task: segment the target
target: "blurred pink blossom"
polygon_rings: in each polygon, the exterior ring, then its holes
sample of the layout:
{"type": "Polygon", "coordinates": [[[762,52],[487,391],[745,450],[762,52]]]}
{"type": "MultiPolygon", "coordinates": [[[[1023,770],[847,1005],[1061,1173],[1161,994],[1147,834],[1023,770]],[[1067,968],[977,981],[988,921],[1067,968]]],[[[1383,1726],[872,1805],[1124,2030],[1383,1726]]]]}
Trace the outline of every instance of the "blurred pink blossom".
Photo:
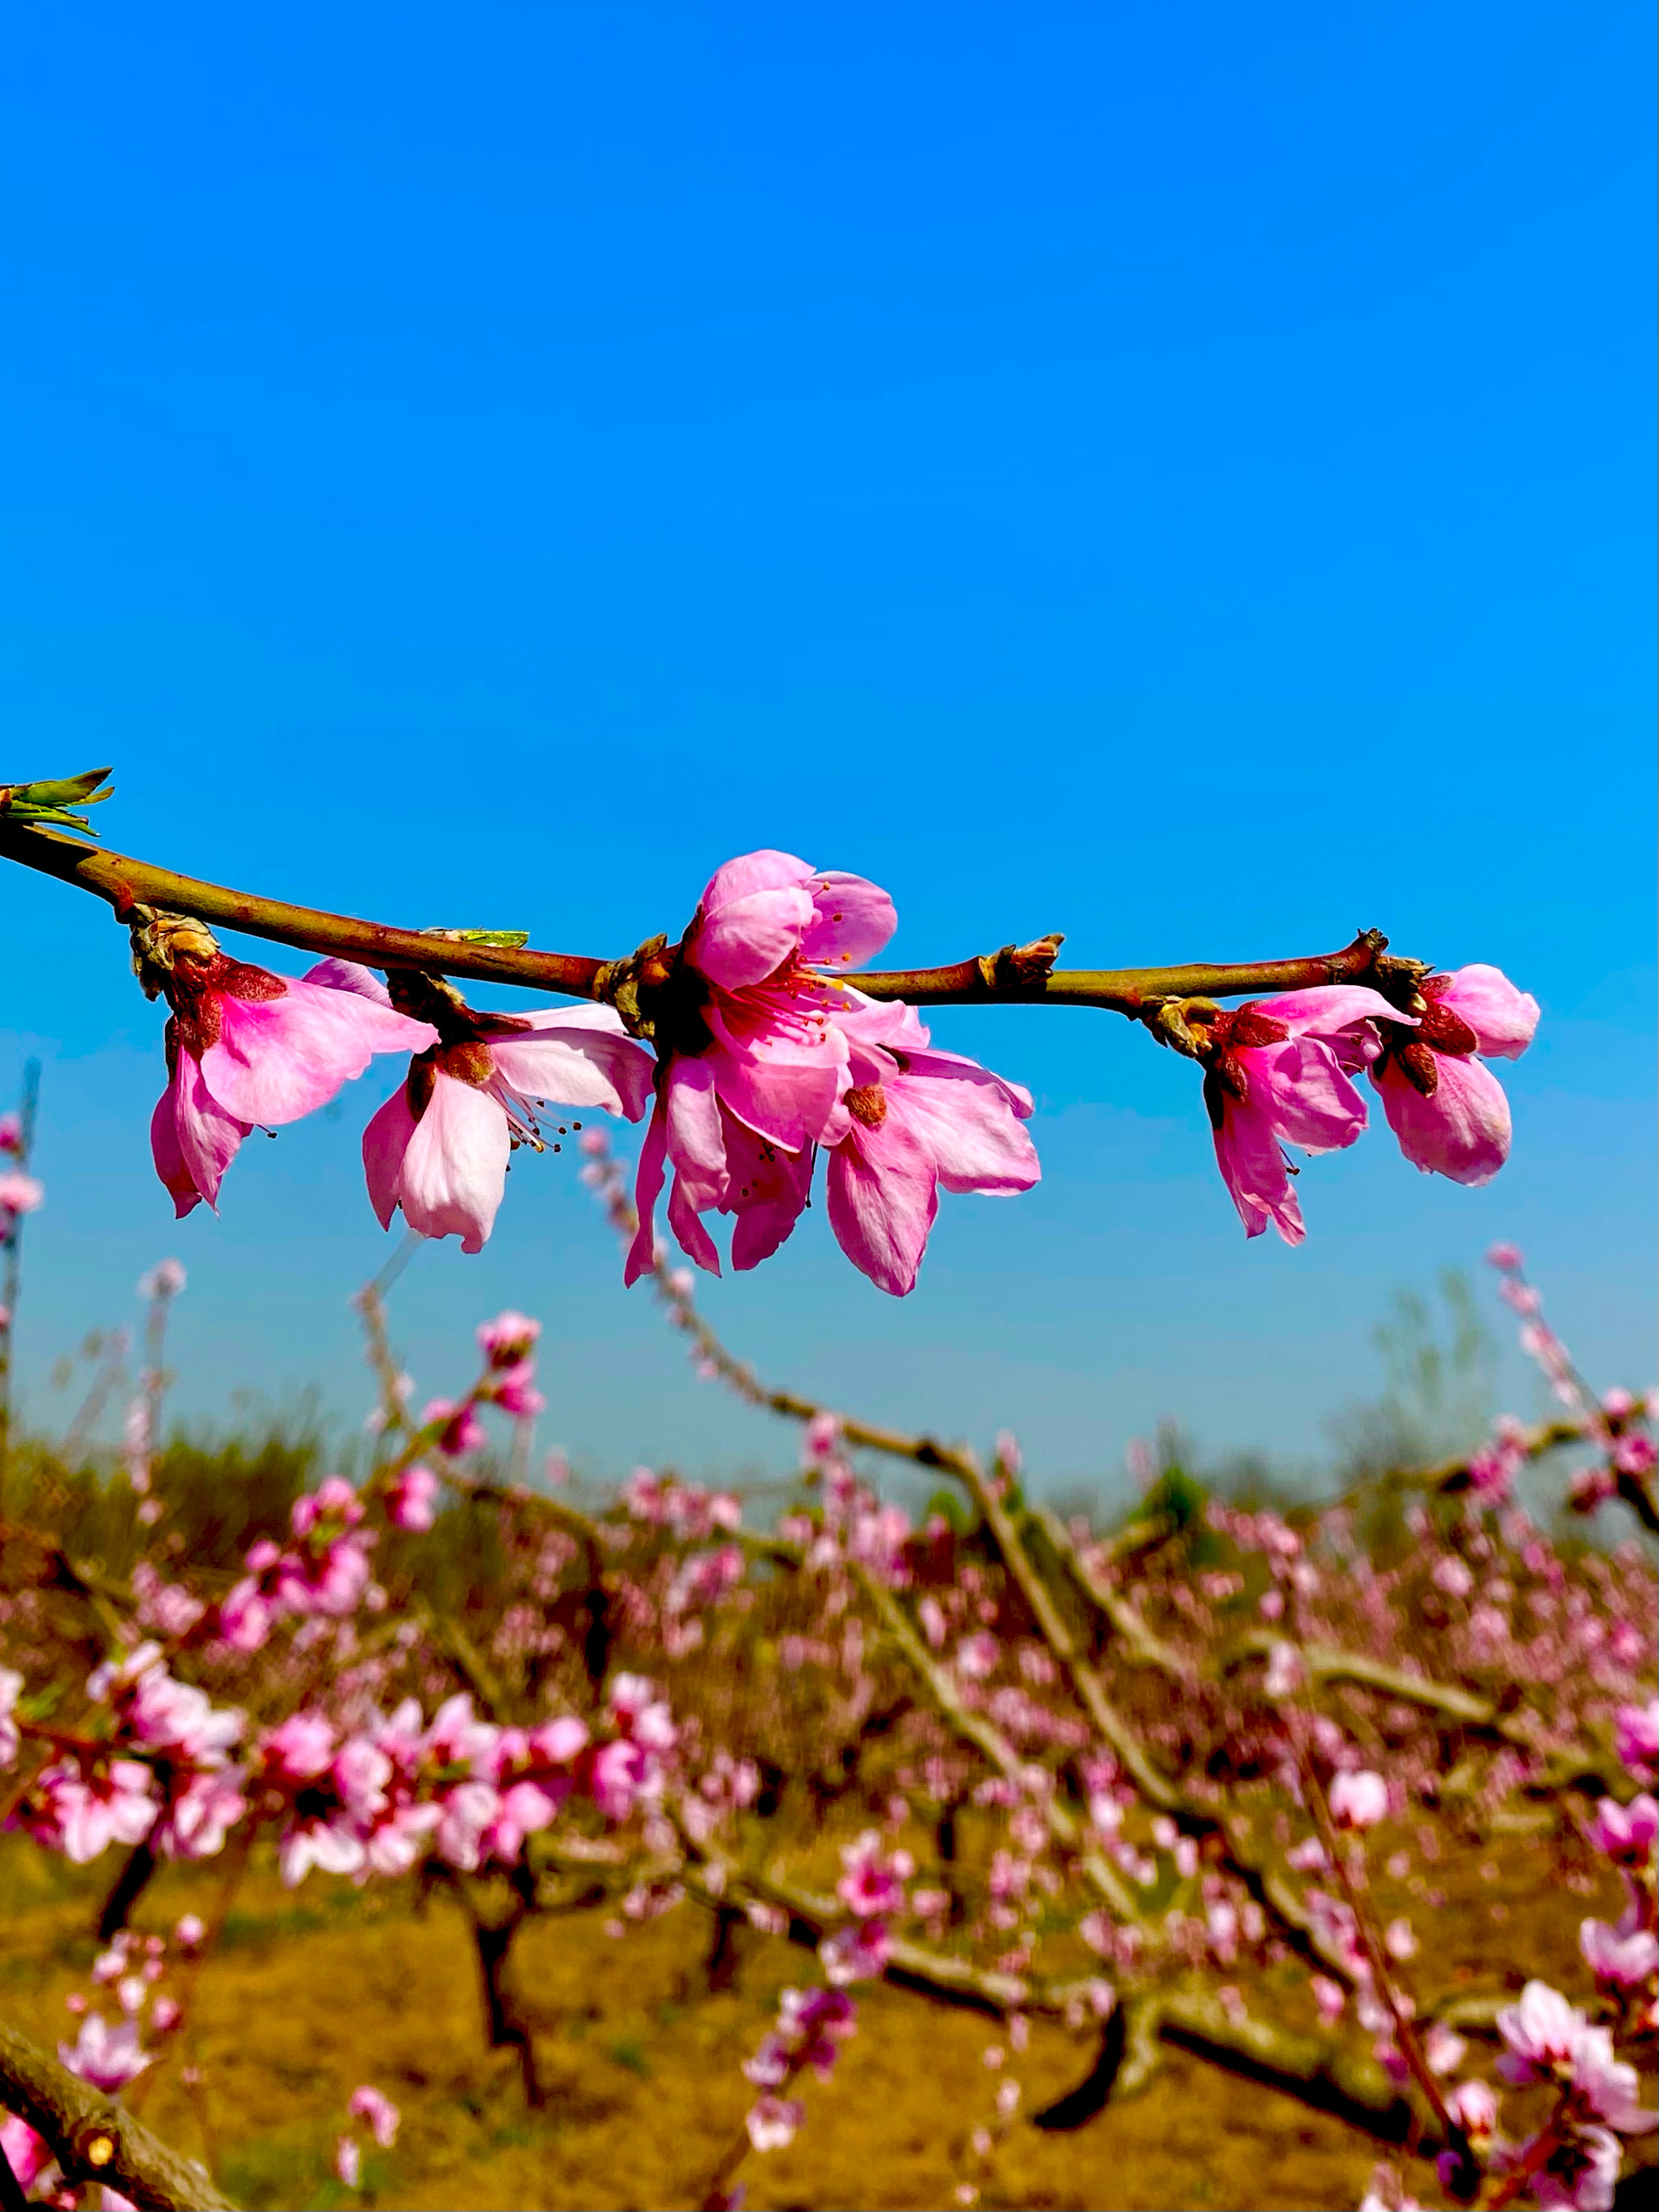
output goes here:
{"type": "Polygon", "coordinates": [[[751,2145],[757,2152],[764,2153],[787,2147],[793,2139],[805,2118],[805,2107],[799,2100],[781,2098],[768,2092],[756,2100],[744,2118],[751,2145]]]}
{"type": "Polygon", "coordinates": [[[72,2045],[59,2042],[58,2059],[71,2072],[107,2094],[117,2094],[153,2062],[140,2046],[138,2023],[127,2017],[109,2027],[100,2014],[89,2013],[82,2018],[76,2043],[72,2045]]]}
{"type": "Polygon", "coordinates": [[[428,1468],[418,1464],[403,1469],[388,1485],[384,1497],[387,1516],[395,1526],[411,1532],[427,1532],[435,1524],[435,1501],[441,1488],[438,1479],[428,1468]]]}
{"type": "Polygon", "coordinates": [[[354,2091],[349,2101],[348,2109],[351,2116],[364,2122],[378,2146],[383,2149],[390,2149],[395,2142],[401,2118],[398,2107],[374,2085],[363,2084],[354,2091]]]}
{"type": "Polygon", "coordinates": [[[1389,1808],[1389,1787],[1382,1776],[1367,1769],[1353,1772],[1339,1773],[1332,1778],[1328,1795],[1331,1816],[1339,1827],[1362,1828],[1372,1826],[1386,1817],[1389,1808]]]}
{"type": "Polygon", "coordinates": [[[0,1212],[15,1216],[28,1213],[39,1208],[44,1199],[44,1187],[39,1181],[18,1170],[0,1170],[0,1212]]]}
{"type": "Polygon", "coordinates": [[[1626,1705],[1618,1707],[1614,1716],[1615,1739],[1620,1759],[1632,1772],[1651,1782],[1659,1778],[1659,1697],[1643,1706],[1626,1705]]]}

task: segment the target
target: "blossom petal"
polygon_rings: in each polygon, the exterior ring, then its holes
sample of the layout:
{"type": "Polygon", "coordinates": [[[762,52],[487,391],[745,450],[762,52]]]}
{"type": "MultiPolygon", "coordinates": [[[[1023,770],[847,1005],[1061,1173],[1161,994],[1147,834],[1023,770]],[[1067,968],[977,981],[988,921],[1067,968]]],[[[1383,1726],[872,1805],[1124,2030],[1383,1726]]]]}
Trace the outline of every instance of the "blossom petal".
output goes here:
{"type": "Polygon", "coordinates": [[[1482,1054],[1509,1059],[1517,1059],[1531,1043],[1540,1014],[1537,1000],[1529,994],[1519,991],[1496,967],[1475,963],[1454,972],[1438,1002],[1459,1017],[1475,1032],[1482,1054]]]}
{"type": "Polygon", "coordinates": [[[344,1082],[361,1074],[376,1052],[423,1050],[438,1042],[436,1030],[353,992],[286,979],[283,995],[269,1000],[242,1000],[227,993],[217,994],[221,1024],[219,1039],[201,1055],[204,1077],[216,1100],[242,1121],[274,1126],[291,1121],[327,1103],[344,1082]]]}
{"type": "Polygon", "coordinates": [[[664,1184],[666,1157],[666,1107],[659,1096],[645,1134],[637,1167],[635,1199],[638,1225],[625,1262],[624,1285],[629,1286],[653,1270],[655,1255],[654,1206],[664,1184]]]}
{"type": "Polygon", "coordinates": [[[1345,1148],[1355,1142],[1367,1125],[1365,1103],[1340,1066],[1333,1047],[1310,1036],[1263,1048],[1244,1048],[1237,1054],[1246,1072],[1252,1104],[1267,1115],[1279,1137],[1314,1153],[1345,1148]]]}
{"type": "Polygon", "coordinates": [[[934,1162],[927,1151],[891,1114],[878,1129],[859,1128],[830,1152],[827,1181],[828,1211],[831,1227],[846,1255],[878,1286],[898,1297],[913,1289],[938,1207],[934,1162]]]}
{"type": "Polygon", "coordinates": [[[884,1086],[890,1121],[896,1116],[934,1159],[941,1184],[952,1194],[1011,1194],[1030,1188],[1042,1178],[1035,1148],[1021,1121],[1032,1109],[1029,1095],[970,1060],[945,1054],[927,1053],[908,1056],[906,1072],[889,1078],[884,1086]]]}
{"type": "Polygon", "coordinates": [[[406,1082],[400,1084],[365,1127],[362,1145],[368,1189],[372,1206],[383,1229],[390,1229],[392,1216],[398,1205],[404,1160],[416,1125],[408,1100],[406,1082]]]}
{"type": "Polygon", "coordinates": [[[888,893],[863,878],[837,872],[823,872],[814,878],[809,887],[814,914],[799,945],[801,957],[811,964],[837,968],[860,964],[876,954],[890,940],[896,927],[896,911],[888,893]]]}
{"type": "Polygon", "coordinates": [[[357,963],[331,957],[318,963],[307,971],[302,980],[308,984],[351,992],[389,1008],[392,1005],[387,986],[370,968],[357,963]]]}
{"type": "Polygon", "coordinates": [[[1254,1011],[1283,1024],[1293,1037],[1312,1036],[1331,1047],[1340,1066],[1349,1073],[1369,1065],[1381,1051],[1381,1038],[1373,1024],[1382,1021],[1413,1026],[1416,1018],[1401,1012],[1369,987],[1336,985],[1285,994],[1255,1003],[1254,1011]]]}
{"type": "Polygon", "coordinates": [[[688,957],[698,970],[724,989],[733,990],[761,981],[797,950],[816,913],[807,886],[813,871],[797,857],[768,848],[728,862],[709,880],[684,941],[688,957]]]}
{"type": "Polygon", "coordinates": [[[654,1068],[651,1056],[628,1036],[614,1008],[597,1006],[540,1010],[528,1018],[532,1027],[494,1035],[487,1040],[498,1072],[520,1097],[571,1107],[594,1107],[640,1121],[650,1103],[654,1068]]]}
{"type": "Polygon", "coordinates": [[[510,1137],[506,1116],[498,1103],[485,1091],[438,1072],[434,1073],[432,1093],[407,1145],[398,1182],[399,1203],[410,1226],[428,1237],[459,1235],[465,1252],[477,1253],[489,1237],[502,1197],[510,1152],[510,1137]]]}
{"type": "Polygon", "coordinates": [[[720,1099],[739,1119],[762,1136],[793,1152],[825,1138],[836,1122],[841,1095],[847,1086],[845,1040],[834,1033],[811,1058],[784,1052],[763,1062],[720,1043],[702,1060],[709,1067],[720,1099]]]}
{"type": "Polygon", "coordinates": [[[668,1212],[669,1224],[684,1252],[696,1265],[718,1276],[721,1272],[718,1251],[690,1198],[684,1179],[677,1173],[669,1200],[668,1212]]]}
{"type": "Polygon", "coordinates": [[[158,1176],[174,1200],[176,1218],[182,1218],[200,1202],[202,1196],[185,1164],[176,1127],[177,1105],[175,1093],[178,1079],[176,1070],[156,1104],[152,1117],[150,1133],[154,1162],[158,1176]]]}
{"type": "Polygon", "coordinates": [[[1262,1108],[1229,1098],[1225,1102],[1221,1125],[1213,1134],[1218,1166],[1249,1237],[1261,1235],[1271,1222],[1287,1245],[1299,1245],[1305,1238],[1305,1227],[1272,1120],[1262,1108]]]}
{"type": "Polygon", "coordinates": [[[697,1212],[720,1204],[726,1193],[727,1181],[724,1132],[713,1066],[708,1058],[677,1055],[670,1063],[664,1085],[668,1152],[677,1171],[677,1188],[684,1186],[686,1202],[697,1212]]]}
{"type": "Polygon", "coordinates": [[[814,1156],[810,1147],[794,1153],[769,1143],[728,1115],[726,1133],[729,1187],[722,1210],[737,1215],[730,1243],[733,1270],[748,1271],[774,1254],[792,1232],[808,1200],[814,1156]]]}
{"type": "Polygon", "coordinates": [[[1508,1100],[1497,1078],[1476,1058],[1436,1054],[1434,1062],[1438,1081],[1435,1091],[1426,1098],[1415,1088],[1392,1058],[1384,1063],[1380,1079],[1374,1070],[1370,1079],[1382,1097],[1387,1118],[1406,1158],[1425,1172],[1437,1172],[1465,1186],[1480,1186],[1492,1180],[1504,1164],[1510,1146],[1511,1122],[1508,1100]]]}
{"type": "Polygon", "coordinates": [[[158,1172],[174,1199],[178,1218],[191,1211],[196,1200],[185,1197],[186,1186],[215,1209],[223,1175],[252,1126],[227,1112],[209,1091],[196,1058],[182,1048],[178,1052],[173,1076],[152,1121],[152,1146],[158,1172]],[[170,1104],[174,1147],[167,1149],[164,1136],[158,1138],[158,1127],[170,1104]],[[184,1180],[175,1182],[173,1172],[179,1172],[184,1180]]]}

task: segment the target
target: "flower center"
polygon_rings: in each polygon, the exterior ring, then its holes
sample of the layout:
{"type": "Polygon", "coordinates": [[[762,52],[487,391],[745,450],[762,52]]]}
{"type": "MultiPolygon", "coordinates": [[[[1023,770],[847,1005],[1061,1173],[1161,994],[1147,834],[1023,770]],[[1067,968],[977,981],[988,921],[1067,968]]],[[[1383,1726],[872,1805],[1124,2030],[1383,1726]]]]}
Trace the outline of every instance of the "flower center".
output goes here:
{"type": "Polygon", "coordinates": [[[880,1127],[886,1118],[888,1105],[884,1088],[880,1085],[855,1086],[844,1092],[843,1101],[853,1117],[865,1127],[873,1129],[880,1127]]]}

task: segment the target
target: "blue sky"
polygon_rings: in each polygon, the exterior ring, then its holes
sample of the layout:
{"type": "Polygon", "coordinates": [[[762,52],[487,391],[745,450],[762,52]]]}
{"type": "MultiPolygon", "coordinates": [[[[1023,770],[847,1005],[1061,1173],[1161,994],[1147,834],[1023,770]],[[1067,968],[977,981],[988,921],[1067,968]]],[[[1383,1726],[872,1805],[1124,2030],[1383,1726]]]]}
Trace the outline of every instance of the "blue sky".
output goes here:
{"type": "MultiPolygon", "coordinates": [[[[1313,951],[1374,922],[1421,957],[1498,962],[1544,1004],[1540,1043],[1515,1072],[1516,1157],[1493,1187],[1469,1194],[1406,1168],[1383,1131],[1303,1176],[1308,1246],[1245,1243],[1213,1170],[1194,1072],[1103,1014],[1006,1009],[939,1014],[935,1034],[1033,1087],[1046,1182],[1023,1201],[949,1200],[917,1294],[896,1306],[840,1261],[817,1215],[758,1276],[712,1287],[710,1313],[767,1370],[871,1414],[973,1434],[1007,1422],[1056,1480],[1117,1468],[1126,1437],[1173,1413],[1214,1443],[1313,1452],[1328,1413],[1376,1382],[1367,1331],[1391,1291],[1515,1237],[1596,1376],[1645,1382],[1652,1336],[1650,21],[1635,6],[858,6],[66,5],[14,22],[0,116],[0,188],[13,211],[0,356],[0,701],[8,779],[116,763],[109,842],[222,880],[405,922],[526,927],[538,945],[611,954],[683,921],[714,864],[761,843],[875,876],[899,902],[899,960],[941,960],[1058,927],[1079,965],[1313,951]]],[[[102,907],[7,870],[0,902],[9,950],[0,1087],[33,1050],[46,1060],[45,1209],[30,1225],[21,1358],[33,1413],[55,1418],[46,1372],[87,1327],[129,1316],[139,1269],[171,1251],[191,1270],[177,1330],[185,1403],[222,1411],[233,1385],[360,1403],[346,1297],[385,1253],[360,1185],[356,1132],[391,1080],[384,1064],[315,1121],[247,1147],[214,1219],[173,1224],[146,1156],[160,1036],[102,907]]],[[[394,1294],[399,1339],[432,1389],[460,1382],[473,1320],[510,1302],[548,1322],[548,1431],[598,1468],[780,1460],[789,1443],[703,1391],[618,1267],[566,1155],[526,1165],[486,1255],[424,1250],[394,1294]]]]}

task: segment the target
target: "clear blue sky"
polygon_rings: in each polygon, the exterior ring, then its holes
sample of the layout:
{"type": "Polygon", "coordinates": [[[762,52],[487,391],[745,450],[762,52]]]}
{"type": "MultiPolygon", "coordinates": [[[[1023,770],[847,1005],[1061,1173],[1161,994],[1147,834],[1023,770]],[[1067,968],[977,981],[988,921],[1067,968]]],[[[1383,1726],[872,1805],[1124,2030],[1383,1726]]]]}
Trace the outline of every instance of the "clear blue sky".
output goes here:
{"type": "MultiPolygon", "coordinates": [[[[540,945],[610,954],[682,921],[714,864],[762,843],[874,876],[898,899],[902,960],[945,959],[1056,927],[1081,964],[1316,950],[1373,922],[1422,957],[1498,962],[1544,1004],[1540,1044],[1515,1073],[1516,1158],[1482,1193],[1418,1176],[1382,1132],[1303,1177],[1309,1244],[1245,1243],[1213,1169],[1194,1072],[1104,1015],[1007,1009],[940,1015],[935,1033],[1034,1088],[1046,1182],[1026,1200],[949,1200],[917,1294],[895,1306],[841,1261],[817,1212],[775,1262],[710,1294],[715,1320],[769,1370],[872,1414],[981,1434],[1006,1420],[1056,1477],[1116,1467],[1127,1436],[1176,1413],[1212,1442],[1313,1450],[1322,1415],[1375,1382],[1367,1331],[1391,1290],[1516,1237],[1598,1378],[1649,1379],[1652,1322],[1650,21],[1636,5],[84,5],[14,16],[0,100],[0,191],[10,212],[0,363],[0,697],[8,779],[116,763],[110,842],[228,882],[412,923],[520,925],[540,945]]],[[[173,1225],[145,1146],[161,1042],[103,908],[8,870],[3,1086],[44,1057],[47,1206],[31,1224],[21,1352],[32,1412],[52,1415],[46,1370],[88,1325],[127,1317],[140,1267],[173,1252],[191,1270],[177,1338],[191,1405],[315,1381],[342,1410],[361,1402],[345,1299],[386,1249],[362,1192],[356,1141],[386,1075],[237,1164],[222,1214],[173,1225]]],[[[619,1266],[565,1155],[523,1167],[488,1253],[423,1252],[394,1295],[398,1333],[430,1389],[458,1383],[472,1321],[509,1302],[547,1320],[553,1438],[602,1468],[781,1458],[789,1443],[701,1390],[619,1266]]]]}

